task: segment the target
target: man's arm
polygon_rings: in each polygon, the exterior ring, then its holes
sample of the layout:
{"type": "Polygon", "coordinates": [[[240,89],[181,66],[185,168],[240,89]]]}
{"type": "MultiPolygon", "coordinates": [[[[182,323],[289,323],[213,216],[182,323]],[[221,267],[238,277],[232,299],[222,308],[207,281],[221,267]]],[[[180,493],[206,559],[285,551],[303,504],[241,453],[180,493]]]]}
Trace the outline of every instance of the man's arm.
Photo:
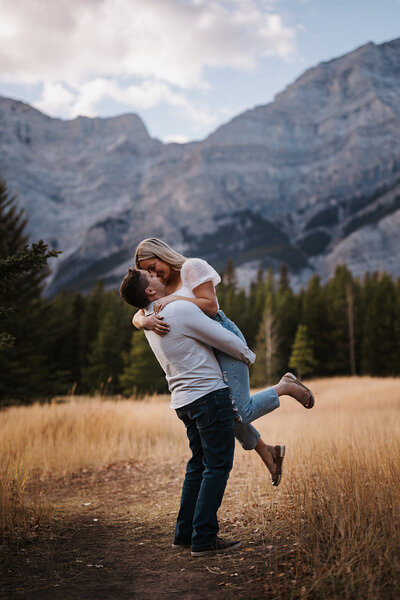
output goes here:
{"type": "Polygon", "coordinates": [[[250,365],[254,364],[256,356],[239,337],[227,330],[219,323],[206,316],[197,306],[191,303],[183,301],[178,301],[180,305],[177,309],[177,315],[179,315],[179,321],[182,326],[184,334],[200,341],[229,355],[250,365]]]}

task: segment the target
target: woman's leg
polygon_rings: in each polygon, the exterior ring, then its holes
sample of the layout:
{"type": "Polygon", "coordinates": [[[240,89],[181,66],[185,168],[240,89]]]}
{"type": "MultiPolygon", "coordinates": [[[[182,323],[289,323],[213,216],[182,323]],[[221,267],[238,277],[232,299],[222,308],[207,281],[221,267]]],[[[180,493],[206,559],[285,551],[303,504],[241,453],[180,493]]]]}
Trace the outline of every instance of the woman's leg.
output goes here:
{"type": "Polygon", "coordinates": [[[261,438],[259,433],[253,425],[241,422],[235,421],[234,426],[235,437],[240,443],[244,450],[251,450],[256,449],[258,443],[261,438]]]}
{"type": "MultiPolygon", "coordinates": [[[[245,421],[252,420],[270,412],[279,406],[279,397],[271,387],[255,394],[255,403],[253,402],[254,398],[250,396],[250,388],[248,367],[243,363],[219,351],[215,350],[216,357],[220,365],[225,381],[230,389],[232,402],[237,416],[235,424],[235,436],[245,450],[255,450],[263,461],[272,476],[272,485],[279,485],[281,478],[284,446],[272,446],[265,443],[254,426],[245,421]]],[[[245,341],[243,335],[233,322],[226,318],[221,310],[215,319],[228,329],[245,341]]]]}
{"type": "MultiPolygon", "coordinates": [[[[243,423],[249,423],[262,416],[274,410],[280,406],[279,397],[274,387],[267,388],[251,396],[250,391],[249,373],[247,365],[243,362],[233,358],[224,353],[219,351],[215,351],[216,356],[221,368],[225,381],[230,389],[233,402],[243,423]]],[[[226,317],[222,311],[218,311],[218,315],[214,319],[220,322],[222,326],[232,332],[245,342],[243,335],[234,323],[226,317]]]]}
{"type": "MultiPolygon", "coordinates": [[[[281,477],[282,463],[285,452],[285,446],[272,446],[265,444],[257,430],[248,423],[272,411],[280,406],[279,396],[288,394],[307,408],[312,408],[314,404],[314,397],[311,391],[298,381],[296,377],[289,373],[283,376],[281,380],[275,386],[267,388],[250,397],[249,371],[245,364],[219,351],[214,351],[221,367],[225,381],[230,388],[232,401],[241,421],[235,424],[235,436],[245,449],[255,449],[260,456],[272,475],[273,485],[279,485],[281,477]]],[[[214,319],[245,342],[244,337],[237,326],[225,316],[221,310],[214,319]]]]}
{"type": "MultiPolygon", "coordinates": [[[[280,483],[282,471],[282,464],[285,451],[284,446],[272,446],[264,442],[261,438],[260,434],[255,427],[251,424],[236,420],[234,429],[236,438],[245,450],[255,450],[258,454],[269,471],[272,478],[272,483],[275,487],[280,483]]],[[[247,389],[245,386],[243,391],[240,386],[234,384],[236,390],[242,390],[239,394],[231,394],[231,398],[235,412],[240,414],[236,407],[238,403],[234,401],[233,396],[245,399],[245,407],[251,400],[249,389],[249,385],[248,368],[244,363],[240,363],[244,366],[234,370],[235,376],[240,377],[241,370],[244,382],[247,382],[247,389]]],[[[232,381],[231,363],[227,360],[231,358],[221,352],[219,357],[217,356],[221,366],[225,371],[226,382],[230,385],[229,381],[232,381]]],[[[276,402],[274,395],[272,399],[274,403],[276,402]]],[[[267,403],[271,399],[267,397],[267,403]]]]}

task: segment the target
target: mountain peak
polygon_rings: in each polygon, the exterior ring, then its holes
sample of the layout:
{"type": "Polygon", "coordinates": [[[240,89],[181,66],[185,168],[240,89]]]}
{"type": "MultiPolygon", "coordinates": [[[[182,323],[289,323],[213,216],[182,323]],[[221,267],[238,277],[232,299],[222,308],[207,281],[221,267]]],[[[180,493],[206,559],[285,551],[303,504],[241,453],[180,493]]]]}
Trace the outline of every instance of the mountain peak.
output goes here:
{"type": "Polygon", "coordinates": [[[187,254],[207,259],[217,268],[223,267],[229,255],[246,270],[261,261],[276,268],[284,261],[300,281],[315,272],[328,277],[338,263],[347,262],[354,273],[387,267],[394,275],[400,275],[400,241],[397,234],[400,215],[400,39],[378,45],[371,42],[343,56],[322,63],[308,70],[267,105],[248,110],[217,130],[204,141],[185,145],[165,145],[150,138],[141,119],[133,113],[104,119],[79,117],[69,122],[51,118],[19,102],[0,98],[0,172],[27,212],[32,239],[42,238],[63,251],[52,275],[51,292],[66,286],[88,290],[100,276],[110,286],[118,284],[127,265],[131,264],[134,246],[144,237],[158,236],[187,254]],[[375,230],[373,252],[368,241],[375,230]]]}

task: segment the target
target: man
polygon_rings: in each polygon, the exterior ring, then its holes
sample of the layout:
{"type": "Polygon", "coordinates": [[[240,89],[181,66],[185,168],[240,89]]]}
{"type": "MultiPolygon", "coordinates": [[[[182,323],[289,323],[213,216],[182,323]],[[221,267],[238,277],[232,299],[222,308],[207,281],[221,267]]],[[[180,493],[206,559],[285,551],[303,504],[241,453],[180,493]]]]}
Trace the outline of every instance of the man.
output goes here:
{"type": "MultiPolygon", "coordinates": [[[[233,461],[234,447],[234,426],[232,406],[228,390],[212,348],[216,348],[250,365],[255,361],[255,355],[240,338],[225,329],[218,323],[210,319],[192,302],[176,301],[164,307],[163,314],[169,320],[170,332],[165,338],[150,331],[144,331],[152,349],[165,372],[171,394],[171,407],[175,409],[178,416],[185,424],[192,456],[188,462],[182,490],[181,503],[176,525],[173,548],[191,546],[191,556],[198,557],[233,550],[241,545],[241,541],[230,541],[219,538],[217,512],[221,503],[233,461]]],[[[120,287],[121,297],[131,305],[149,310],[153,301],[164,296],[164,284],[157,278],[144,271],[130,269],[120,287]]]]}

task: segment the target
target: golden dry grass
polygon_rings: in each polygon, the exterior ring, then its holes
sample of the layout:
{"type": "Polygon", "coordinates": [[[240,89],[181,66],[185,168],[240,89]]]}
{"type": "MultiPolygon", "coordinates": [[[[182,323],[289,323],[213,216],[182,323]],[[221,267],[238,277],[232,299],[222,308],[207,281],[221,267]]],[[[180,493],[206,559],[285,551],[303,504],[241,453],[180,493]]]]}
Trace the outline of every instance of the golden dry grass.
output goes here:
{"type": "Polygon", "coordinates": [[[11,457],[13,462],[23,456],[29,469],[44,474],[59,474],[66,471],[73,471],[83,467],[97,466],[120,460],[167,456],[175,451],[177,447],[185,448],[185,442],[181,427],[169,405],[169,398],[165,396],[145,398],[141,401],[108,399],[85,397],[72,397],[65,402],[55,402],[51,404],[37,404],[25,407],[12,407],[0,413],[0,429],[2,433],[0,444],[1,455],[11,457]]]}
{"type": "MultiPolygon", "coordinates": [[[[400,497],[399,493],[400,469],[400,379],[365,378],[340,378],[312,381],[312,387],[318,402],[312,411],[307,411],[290,398],[283,398],[281,408],[256,423],[265,440],[271,443],[285,443],[287,447],[283,482],[279,488],[273,489],[265,475],[265,470],[255,453],[238,449],[224,509],[237,513],[238,522],[251,531],[261,531],[264,540],[266,589],[271,586],[276,598],[400,598],[400,497]]],[[[24,504],[24,483],[33,473],[52,474],[129,459],[143,461],[147,458],[180,459],[188,455],[187,444],[182,425],[168,405],[168,398],[146,398],[142,401],[92,398],[70,398],[66,403],[6,409],[0,413],[1,496],[2,506],[1,524],[3,535],[15,526],[21,527],[42,510],[38,501],[35,506],[24,504]]]]}
{"type": "Polygon", "coordinates": [[[264,499],[272,496],[270,487],[262,477],[262,469],[253,453],[242,453],[246,472],[250,474],[245,481],[242,500],[243,520],[264,531],[268,559],[279,568],[274,570],[270,585],[276,589],[277,577],[282,576],[286,584],[281,598],[297,597],[301,581],[308,580],[302,594],[308,598],[400,598],[400,493],[400,379],[338,378],[311,382],[318,403],[311,412],[293,406],[291,399],[283,399],[281,409],[260,422],[260,432],[273,443],[283,442],[288,446],[283,481],[266,512],[264,499]]]}
{"type": "Polygon", "coordinates": [[[48,523],[51,509],[41,493],[39,477],[76,471],[84,467],[95,467],[126,459],[145,459],[149,457],[163,458],[185,452],[186,445],[180,424],[169,407],[169,396],[144,398],[140,401],[83,397],[59,398],[51,404],[35,404],[31,406],[8,408],[0,412],[0,543],[5,549],[10,543],[18,545],[23,536],[34,537],[37,531],[48,523]],[[29,499],[26,493],[26,484],[33,479],[36,483],[30,488],[29,499]]]}

